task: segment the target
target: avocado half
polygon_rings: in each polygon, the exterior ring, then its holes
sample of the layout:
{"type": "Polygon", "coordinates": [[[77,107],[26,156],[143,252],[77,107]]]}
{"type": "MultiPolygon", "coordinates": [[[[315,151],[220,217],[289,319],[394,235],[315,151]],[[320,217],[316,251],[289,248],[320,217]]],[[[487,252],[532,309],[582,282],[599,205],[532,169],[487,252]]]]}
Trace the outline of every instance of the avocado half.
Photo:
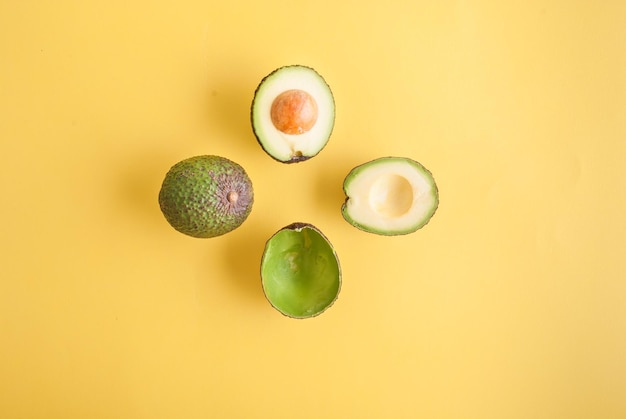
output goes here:
{"type": "Polygon", "coordinates": [[[273,307],[284,315],[293,318],[301,319],[313,317],[319,315],[332,305],[338,297],[341,286],[341,270],[337,255],[330,242],[323,233],[312,224],[297,222],[284,227],[277,232],[267,241],[261,261],[261,275],[263,291],[268,301],[273,307]]]}
{"type": "Polygon", "coordinates": [[[400,235],[412,233],[427,224],[438,208],[439,200],[438,188],[430,171],[417,161],[403,157],[382,157],[363,164],[352,169],[345,179],[343,187],[346,198],[341,211],[345,220],[354,226],[364,231],[381,235],[400,235]]]}
{"type": "Polygon", "coordinates": [[[328,142],[334,126],[335,116],[335,105],[333,95],[330,88],[322,76],[312,68],[300,65],[291,65],[278,68],[262,79],[255,92],[251,108],[251,121],[254,135],[265,152],[277,161],[284,163],[295,163],[304,161],[318,154],[328,142]]]}

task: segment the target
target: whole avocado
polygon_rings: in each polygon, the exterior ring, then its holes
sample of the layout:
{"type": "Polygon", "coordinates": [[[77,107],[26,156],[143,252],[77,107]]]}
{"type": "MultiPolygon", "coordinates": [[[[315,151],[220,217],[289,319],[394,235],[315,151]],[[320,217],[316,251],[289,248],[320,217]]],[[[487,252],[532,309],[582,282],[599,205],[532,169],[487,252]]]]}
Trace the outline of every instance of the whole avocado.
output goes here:
{"type": "Polygon", "coordinates": [[[223,235],[237,228],[244,222],[251,212],[254,199],[252,183],[245,170],[238,164],[224,157],[212,155],[203,155],[189,158],[176,163],[167,173],[161,187],[158,199],[161,211],[170,225],[178,231],[189,236],[199,238],[208,238],[223,235]]]}

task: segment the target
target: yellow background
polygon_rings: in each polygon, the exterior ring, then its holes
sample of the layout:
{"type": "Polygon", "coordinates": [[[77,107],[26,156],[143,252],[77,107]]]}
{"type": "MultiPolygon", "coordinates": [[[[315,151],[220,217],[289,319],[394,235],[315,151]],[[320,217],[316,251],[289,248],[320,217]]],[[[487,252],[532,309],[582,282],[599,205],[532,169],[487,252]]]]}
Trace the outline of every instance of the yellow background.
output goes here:
{"type": "Polygon", "coordinates": [[[620,418],[626,417],[626,25],[626,3],[620,0],[442,1],[156,1],[3,1],[0,7],[0,208],[2,245],[0,271],[0,418],[620,418]],[[337,107],[336,126],[328,146],[314,159],[297,165],[283,165],[266,156],[252,136],[248,111],[257,82],[273,69],[286,64],[302,64],[315,67],[332,87],[337,107]],[[231,234],[210,240],[191,239],[172,230],[160,213],[156,198],[165,172],[178,160],[200,154],[220,154],[244,165],[255,184],[256,203],[248,220],[231,234]],[[352,228],[340,216],[343,178],[353,166],[387,154],[415,158],[432,171],[440,189],[441,207],[426,228],[405,237],[379,237],[352,228]],[[260,288],[259,263],[266,238],[294,220],[313,223],[329,237],[340,257],[344,283],[337,303],[319,317],[303,321],[284,318],[267,303],[260,288]]]}

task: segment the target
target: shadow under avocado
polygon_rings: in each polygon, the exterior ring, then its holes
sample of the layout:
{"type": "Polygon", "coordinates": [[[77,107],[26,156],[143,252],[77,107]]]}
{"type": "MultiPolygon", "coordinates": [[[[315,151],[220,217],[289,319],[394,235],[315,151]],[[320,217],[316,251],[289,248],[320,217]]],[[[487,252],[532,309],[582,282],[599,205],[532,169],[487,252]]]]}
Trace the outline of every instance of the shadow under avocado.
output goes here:
{"type": "MultiPolygon", "coordinates": [[[[346,196],[343,190],[343,184],[346,177],[351,170],[358,164],[358,160],[353,159],[339,162],[326,163],[320,166],[315,176],[316,180],[313,187],[312,193],[321,210],[330,214],[339,214],[342,206],[346,199],[346,196]]],[[[324,157],[315,157],[321,159],[324,157]]]]}
{"type": "Polygon", "coordinates": [[[263,225],[263,223],[254,219],[248,219],[238,228],[224,237],[223,250],[222,258],[228,272],[229,272],[228,279],[231,284],[240,290],[242,294],[260,304],[267,304],[261,283],[260,270],[261,261],[266,243],[273,233],[271,229],[263,225]]]}
{"type": "Polygon", "coordinates": [[[118,163],[119,169],[113,186],[114,190],[114,198],[119,206],[125,209],[127,214],[132,214],[133,218],[137,221],[136,225],[148,229],[158,231],[158,227],[165,222],[159,207],[158,196],[162,181],[166,173],[175,162],[173,158],[166,152],[159,153],[147,152],[139,156],[131,156],[118,163]]]}
{"type": "Polygon", "coordinates": [[[203,94],[206,102],[205,108],[208,120],[215,126],[227,133],[230,142],[238,142],[232,145],[245,153],[261,153],[261,149],[253,133],[250,120],[250,111],[256,85],[254,81],[247,79],[241,74],[233,73],[211,76],[206,90],[203,94]]]}

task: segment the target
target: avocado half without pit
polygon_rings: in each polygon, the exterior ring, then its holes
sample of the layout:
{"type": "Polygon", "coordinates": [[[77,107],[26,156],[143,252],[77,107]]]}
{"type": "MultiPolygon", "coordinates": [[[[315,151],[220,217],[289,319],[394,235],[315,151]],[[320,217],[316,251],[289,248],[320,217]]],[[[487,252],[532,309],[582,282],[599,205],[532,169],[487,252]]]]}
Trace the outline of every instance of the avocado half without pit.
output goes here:
{"type": "Polygon", "coordinates": [[[279,230],[267,241],[262,258],[261,267],[261,275],[263,291],[267,299],[273,307],[284,315],[293,318],[303,319],[319,315],[334,303],[338,296],[341,286],[341,271],[337,255],[329,241],[319,229],[309,223],[293,223],[279,230]]]}
{"type": "Polygon", "coordinates": [[[439,201],[438,190],[431,172],[418,162],[405,157],[383,157],[355,167],[345,178],[343,187],[346,199],[342,207],[342,215],[347,222],[364,231],[386,236],[408,234],[414,232],[427,224],[436,211],[439,201]]]}
{"type": "Polygon", "coordinates": [[[335,117],[335,107],[333,95],[327,83],[313,68],[299,65],[280,67],[262,79],[255,92],[251,108],[251,121],[254,135],[265,152],[277,161],[285,163],[297,163],[308,159],[316,155],[325,147],[333,130],[335,117]]]}

